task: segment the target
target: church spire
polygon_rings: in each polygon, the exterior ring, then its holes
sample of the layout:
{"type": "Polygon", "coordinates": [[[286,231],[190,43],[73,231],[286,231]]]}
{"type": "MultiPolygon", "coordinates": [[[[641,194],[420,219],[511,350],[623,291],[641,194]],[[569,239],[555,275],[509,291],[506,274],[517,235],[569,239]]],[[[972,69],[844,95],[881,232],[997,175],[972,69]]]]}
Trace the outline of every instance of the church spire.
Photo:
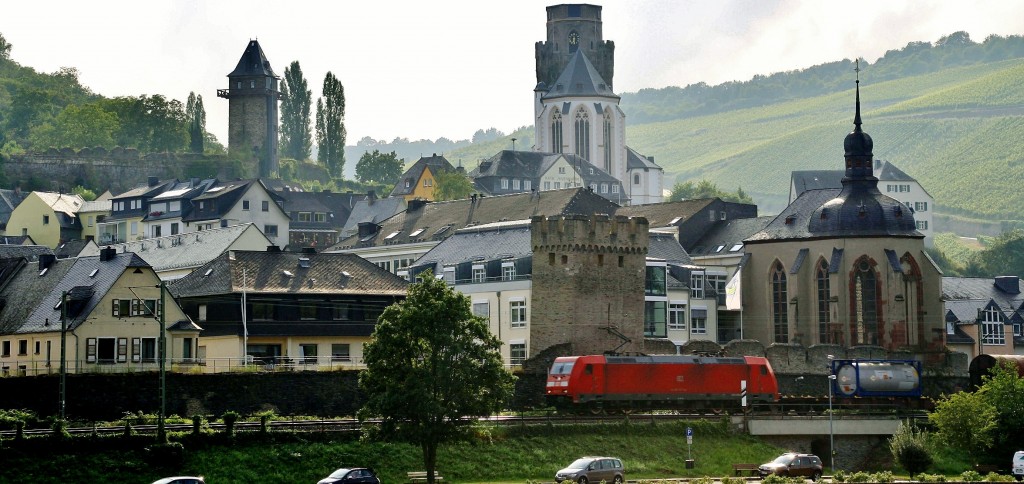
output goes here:
{"type": "Polygon", "coordinates": [[[856,88],[856,104],[854,124],[855,126],[855,132],[861,132],[861,126],[862,124],[860,110],[859,80],[859,59],[857,59],[855,68],[856,76],[856,82],[855,80],[856,88]]]}
{"type": "Polygon", "coordinates": [[[856,81],[856,99],[854,125],[854,130],[845,137],[844,144],[846,163],[846,176],[850,178],[860,178],[872,176],[873,152],[872,154],[873,143],[870,136],[862,130],[861,111],[859,88],[859,59],[855,68],[857,74],[856,81]]]}

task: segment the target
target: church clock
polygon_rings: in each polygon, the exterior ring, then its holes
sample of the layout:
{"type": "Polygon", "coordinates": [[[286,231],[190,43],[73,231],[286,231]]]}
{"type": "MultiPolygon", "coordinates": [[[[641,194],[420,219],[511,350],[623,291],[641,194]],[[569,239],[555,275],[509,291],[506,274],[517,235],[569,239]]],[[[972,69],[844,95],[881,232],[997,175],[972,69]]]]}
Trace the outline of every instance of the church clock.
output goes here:
{"type": "Polygon", "coordinates": [[[572,31],[569,35],[568,39],[569,45],[574,47],[579,45],[579,35],[576,31],[572,31]]]}

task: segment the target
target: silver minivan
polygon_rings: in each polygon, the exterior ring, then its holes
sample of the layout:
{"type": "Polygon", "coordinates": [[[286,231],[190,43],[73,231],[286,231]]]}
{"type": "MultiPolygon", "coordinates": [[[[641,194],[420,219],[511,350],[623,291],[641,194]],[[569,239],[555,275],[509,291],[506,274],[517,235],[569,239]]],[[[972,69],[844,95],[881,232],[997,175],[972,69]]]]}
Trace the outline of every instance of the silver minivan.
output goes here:
{"type": "Polygon", "coordinates": [[[1014,455],[1012,461],[1012,475],[1020,479],[1024,479],[1024,451],[1017,451],[1014,455]]]}
{"type": "Polygon", "coordinates": [[[622,484],[625,479],[625,472],[621,459],[608,457],[584,457],[576,460],[567,467],[558,471],[554,480],[559,483],[566,481],[574,482],[579,484],[598,483],[604,482],[618,484],[622,484]]]}

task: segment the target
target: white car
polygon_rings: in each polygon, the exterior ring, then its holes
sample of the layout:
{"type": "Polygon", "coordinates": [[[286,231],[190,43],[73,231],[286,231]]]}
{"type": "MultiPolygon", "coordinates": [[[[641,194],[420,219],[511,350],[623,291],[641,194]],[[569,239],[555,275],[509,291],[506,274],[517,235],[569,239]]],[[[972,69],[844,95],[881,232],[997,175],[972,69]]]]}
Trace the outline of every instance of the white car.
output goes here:
{"type": "Polygon", "coordinates": [[[151,484],[205,484],[204,477],[184,476],[176,476],[174,477],[169,477],[157,480],[151,484]]]}
{"type": "Polygon", "coordinates": [[[1017,451],[1014,455],[1012,461],[1012,474],[1020,479],[1024,477],[1024,451],[1017,451]]]}

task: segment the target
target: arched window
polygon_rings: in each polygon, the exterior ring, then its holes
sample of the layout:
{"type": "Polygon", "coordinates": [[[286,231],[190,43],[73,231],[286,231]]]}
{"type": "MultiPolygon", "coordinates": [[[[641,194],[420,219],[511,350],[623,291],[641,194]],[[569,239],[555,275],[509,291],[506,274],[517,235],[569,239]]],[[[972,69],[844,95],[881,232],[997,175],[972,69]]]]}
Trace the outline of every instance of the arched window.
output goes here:
{"type": "Polygon", "coordinates": [[[611,174],[612,172],[611,166],[612,160],[612,128],[611,109],[605,109],[603,128],[604,163],[604,168],[607,173],[611,174]]]}
{"type": "Polygon", "coordinates": [[[877,276],[869,260],[865,257],[860,259],[855,263],[852,288],[853,292],[853,316],[851,326],[853,344],[862,344],[878,345],[878,311],[877,288],[877,276]]]}
{"type": "Polygon", "coordinates": [[[563,141],[562,118],[560,110],[556,106],[551,119],[551,125],[552,153],[563,153],[563,141]]]}
{"type": "Polygon", "coordinates": [[[634,184],[640,184],[640,175],[638,174],[634,174],[633,181],[634,184]]]}
{"type": "Polygon", "coordinates": [[[787,285],[787,277],[781,262],[777,261],[773,264],[771,276],[772,306],[772,312],[774,336],[774,342],[781,343],[788,343],[788,308],[787,285]]]}
{"type": "MultiPolygon", "coordinates": [[[[902,343],[908,346],[919,344],[921,340],[920,335],[925,333],[924,323],[922,278],[920,268],[915,259],[910,253],[905,253],[900,260],[902,268],[904,288],[903,317],[906,322],[905,329],[899,328],[894,328],[892,340],[893,345],[902,343]]],[[[899,310],[897,305],[893,310],[899,310]]]]}
{"type": "Polygon", "coordinates": [[[589,114],[582,106],[576,111],[575,118],[575,153],[590,162],[590,123],[589,114]]]}
{"type": "Polygon", "coordinates": [[[819,330],[819,343],[830,344],[838,344],[838,338],[831,327],[830,295],[830,284],[828,268],[828,263],[823,259],[821,259],[816,269],[817,295],[817,314],[819,330]]]}

